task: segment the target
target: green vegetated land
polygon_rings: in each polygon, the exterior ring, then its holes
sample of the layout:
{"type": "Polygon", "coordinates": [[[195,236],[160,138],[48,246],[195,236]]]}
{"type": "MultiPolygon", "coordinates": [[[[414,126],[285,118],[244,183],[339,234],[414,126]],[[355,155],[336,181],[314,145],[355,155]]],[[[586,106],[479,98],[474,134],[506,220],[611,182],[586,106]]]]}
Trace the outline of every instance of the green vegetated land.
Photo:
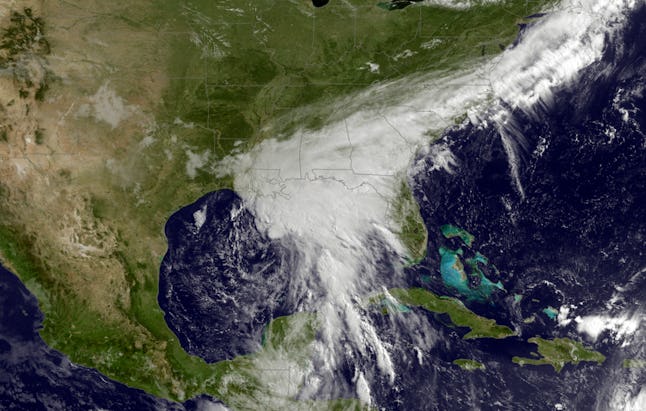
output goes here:
{"type": "Polygon", "coordinates": [[[427,290],[419,288],[412,288],[410,289],[392,289],[388,291],[397,301],[405,305],[419,307],[431,312],[448,315],[452,323],[457,326],[470,328],[470,331],[464,335],[463,339],[488,338],[493,338],[500,339],[509,337],[515,335],[515,332],[506,326],[497,324],[493,319],[489,319],[478,315],[469,309],[459,300],[452,297],[439,296],[427,290]]]}
{"type": "MultiPolygon", "coordinates": [[[[269,398],[277,394],[261,385],[262,362],[258,361],[267,351],[212,365],[186,353],[166,324],[157,303],[159,262],[164,248],[163,225],[173,211],[211,190],[233,186],[231,177],[215,178],[210,167],[219,159],[238,150],[246,150],[264,138],[285,135],[300,127],[319,128],[334,109],[330,101],[378,82],[396,79],[413,73],[458,70],[482,58],[493,55],[514,40],[521,17],[537,12],[549,2],[517,0],[453,10],[439,7],[415,7],[389,12],[377,7],[374,1],[349,1],[314,10],[307,2],[280,2],[265,0],[235,4],[235,10],[222,3],[203,0],[190,3],[159,1],[142,4],[135,8],[116,2],[113,10],[93,15],[93,28],[114,24],[124,30],[153,32],[160,39],[157,46],[171,51],[164,63],[170,83],[155,111],[154,143],[144,149],[130,149],[144,134],[125,140],[125,148],[109,152],[109,157],[119,172],[93,170],[72,175],[64,170],[52,178],[52,187],[77,190],[87,194],[87,206],[92,217],[88,227],[104,227],[117,238],[116,250],[104,258],[125,278],[126,290],[115,280],[112,300],[100,306],[89,296],[82,280],[99,274],[108,277],[114,272],[96,273],[102,266],[71,266],[58,244],[45,244],[20,211],[21,205],[10,189],[3,189],[0,204],[4,219],[0,226],[0,250],[4,260],[37,296],[46,319],[41,334],[47,343],[69,356],[73,362],[97,369],[109,377],[159,396],[179,400],[202,393],[214,394],[234,408],[246,408],[242,398],[258,389],[269,398]],[[239,375],[240,388],[223,391],[223,375],[239,375]],[[191,153],[204,157],[191,173],[186,172],[191,153]],[[369,70],[368,62],[380,65],[377,72],[369,70]]],[[[505,338],[513,331],[472,313],[456,300],[438,297],[422,290],[392,290],[402,302],[449,315],[456,325],[472,328],[465,338],[505,338]]],[[[42,23],[46,36],[48,23],[46,14],[39,20],[23,19],[27,32],[42,23]]],[[[70,7],[70,14],[91,13],[81,3],[65,2],[60,7],[70,7]]],[[[411,244],[421,242],[422,231],[415,222],[407,235],[411,244]]],[[[317,406],[356,407],[352,399],[317,406]]],[[[52,54],[62,51],[65,43],[52,44],[52,54]]],[[[116,131],[109,138],[125,138],[116,131]]],[[[10,44],[8,56],[15,55],[10,44]]],[[[111,84],[119,86],[118,77],[111,84]]]]}
{"type": "Polygon", "coordinates": [[[204,377],[202,389],[212,393],[235,409],[255,409],[261,404],[264,408],[280,410],[284,409],[343,410],[359,410],[366,408],[355,399],[342,399],[327,401],[298,401],[293,398],[297,391],[297,385],[290,386],[290,379],[293,372],[295,378],[300,369],[306,368],[310,355],[309,347],[315,337],[316,329],[316,315],[307,313],[299,313],[291,316],[274,319],[268,326],[263,336],[263,348],[257,353],[237,357],[232,360],[219,362],[204,377]],[[272,384],[280,385],[287,384],[287,387],[281,388],[282,395],[277,395],[276,388],[272,384]]]}
{"type": "Polygon", "coordinates": [[[556,338],[552,340],[545,339],[538,337],[532,337],[528,341],[537,345],[540,358],[535,359],[531,358],[513,357],[512,361],[520,365],[551,365],[558,373],[567,363],[576,364],[583,362],[596,362],[601,365],[605,360],[605,356],[598,352],[586,347],[582,343],[566,338],[556,338]]]}
{"type": "Polygon", "coordinates": [[[405,182],[402,182],[399,195],[396,199],[394,204],[392,213],[394,218],[400,225],[400,230],[399,235],[408,252],[408,264],[412,265],[421,261],[426,255],[428,235],[426,228],[420,214],[419,207],[414,199],[412,191],[405,182]]]}
{"type": "Polygon", "coordinates": [[[470,371],[481,370],[485,370],[485,365],[475,360],[467,359],[457,359],[453,361],[453,365],[454,364],[465,370],[470,371]]]}
{"type": "Polygon", "coordinates": [[[646,368],[646,360],[634,359],[625,359],[621,365],[625,368],[636,368],[634,369],[646,368]]]}

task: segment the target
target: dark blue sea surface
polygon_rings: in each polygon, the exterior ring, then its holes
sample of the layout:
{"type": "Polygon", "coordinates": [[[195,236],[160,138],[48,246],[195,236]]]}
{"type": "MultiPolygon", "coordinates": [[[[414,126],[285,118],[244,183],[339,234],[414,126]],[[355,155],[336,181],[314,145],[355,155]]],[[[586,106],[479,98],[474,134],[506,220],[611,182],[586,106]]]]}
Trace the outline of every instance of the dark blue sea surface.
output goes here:
{"type": "MultiPolygon", "coordinates": [[[[423,366],[400,363],[401,385],[411,387],[394,396],[385,384],[379,403],[398,409],[419,409],[419,403],[434,404],[423,409],[552,409],[558,403],[569,409],[608,409],[612,390],[621,384],[634,395],[646,382],[646,372],[622,370],[621,359],[634,357],[644,342],[625,347],[605,333],[591,346],[608,357],[602,366],[589,363],[567,366],[558,374],[549,366],[519,367],[511,363],[512,356],[527,356],[536,348],[525,341],[531,336],[583,338],[576,330],[574,321],[562,328],[542,311],[549,306],[576,305],[576,315],[605,313],[609,315],[638,311],[646,302],[645,250],[646,219],[646,47],[642,40],[646,35],[646,7],[639,8],[626,30],[610,42],[601,61],[586,69],[578,78],[555,93],[554,103],[538,108],[536,113],[513,112],[509,122],[514,127],[504,131],[518,143],[518,182],[511,175],[509,158],[497,127],[468,125],[448,130],[438,143],[449,148],[458,162],[453,174],[432,168],[433,156],[426,157],[427,169],[414,176],[412,184],[429,234],[428,257],[422,264],[424,271],[412,267],[413,283],[441,294],[457,294],[439,280],[440,246],[463,247],[459,239],[445,239],[439,228],[446,223],[463,228],[475,236],[474,245],[500,272],[488,272],[493,281],[501,280],[507,292],[496,292],[489,303],[467,303],[474,311],[519,329],[521,336],[500,341],[487,339],[466,342],[458,338],[464,331],[444,331],[433,354],[423,366]],[[487,371],[468,373],[452,369],[448,361],[460,357],[476,359],[487,365],[487,371]],[[618,289],[623,290],[619,300],[609,307],[609,302],[618,289]],[[523,295],[522,300],[514,305],[513,294],[523,295]],[[534,315],[535,321],[526,325],[522,320],[534,315]]],[[[441,331],[445,318],[428,314],[441,331]]]]}
{"type": "Polygon", "coordinates": [[[210,362],[233,358],[238,355],[254,352],[259,349],[263,329],[272,318],[291,313],[285,305],[286,298],[289,288],[288,252],[271,241],[256,228],[254,217],[243,204],[241,198],[231,190],[222,190],[207,195],[174,213],[167,222],[165,232],[168,239],[168,250],[161,265],[159,302],[169,326],[178,336],[182,345],[189,353],[197,355],[210,362]],[[204,220],[199,228],[196,224],[196,216],[203,212],[204,220]]]}
{"type": "MultiPolygon", "coordinates": [[[[518,128],[511,133],[520,143],[520,182],[524,193],[522,197],[511,176],[508,157],[496,128],[470,125],[447,132],[440,143],[448,146],[460,164],[453,175],[444,171],[422,172],[414,177],[417,198],[430,235],[427,265],[439,266],[438,246],[446,243],[439,230],[440,225],[450,223],[465,229],[475,235],[474,245],[496,265],[506,289],[511,293],[534,293],[543,300],[552,297],[550,304],[557,307],[567,295],[594,310],[610,299],[617,286],[623,286],[646,265],[643,245],[646,234],[646,138],[641,130],[646,130],[644,63],[646,49],[639,40],[646,32],[635,24],[607,49],[603,60],[586,70],[574,84],[557,92],[553,106],[539,112],[538,117],[516,112],[512,120],[518,128]],[[623,109],[631,112],[626,121],[623,109]]],[[[532,300],[524,297],[523,304],[532,300]]]]}

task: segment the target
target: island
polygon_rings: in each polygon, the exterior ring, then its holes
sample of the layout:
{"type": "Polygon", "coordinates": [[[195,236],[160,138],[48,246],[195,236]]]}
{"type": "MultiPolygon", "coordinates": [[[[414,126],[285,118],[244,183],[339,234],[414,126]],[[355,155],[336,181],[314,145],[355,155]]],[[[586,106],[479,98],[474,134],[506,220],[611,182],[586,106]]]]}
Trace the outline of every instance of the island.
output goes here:
{"type": "Polygon", "coordinates": [[[475,360],[467,359],[457,359],[452,362],[452,363],[456,365],[465,370],[470,371],[481,370],[485,370],[485,365],[475,360]]]}
{"type": "Polygon", "coordinates": [[[630,368],[639,369],[646,368],[646,360],[634,359],[625,359],[622,364],[624,368],[630,368]]]}
{"type": "MultiPolygon", "coordinates": [[[[387,292],[400,304],[407,306],[418,307],[434,313],[443,314],[447,314],[453,324],[457,326],[470,328],[470,331],[462,338],[466,339],[487,338],[501,339],[516,335],[514,331],[506,326],[497,324],[495,320],[478,315],[465,306],[461,301],[453,297],[439,296],[430,291],[420,288],[412,288],[408,289],[394,288],[387,292]]],[[[387,300],[387,296],[383,295],[371,298],[373,302],[387,300]]],[[[392,302],[388,305],[394,304],[399,307],[402,307],[392,302]]],[[[403,311],[402,308],[397,311],[403,311]]]]}
{"type": "Polygon", "coordinates": [[[605,361],[605,356],[598,352],[586,347],[582,343],[566,338],[556,338],[552,340],[545,339],[538,337],[528,338],[528,342],[538,345],[538,352],[541,357],[537,359],[517,357],[512,358],[513,362],[522,366],[527,365],[551,365],[556,372],[560,372],[566,363],[576,364],[582,362],[597,362],[599,365],[605,361]]]}
{"type": "Polygon", "coordinates": [[[455,237],[459,238],[470,248],[475,238],[472,234],[465,230],[461,228],[451,225],[447,225],[440,226],[440,229],[444,237],[448,239],[455,238],[455,237]]]}

